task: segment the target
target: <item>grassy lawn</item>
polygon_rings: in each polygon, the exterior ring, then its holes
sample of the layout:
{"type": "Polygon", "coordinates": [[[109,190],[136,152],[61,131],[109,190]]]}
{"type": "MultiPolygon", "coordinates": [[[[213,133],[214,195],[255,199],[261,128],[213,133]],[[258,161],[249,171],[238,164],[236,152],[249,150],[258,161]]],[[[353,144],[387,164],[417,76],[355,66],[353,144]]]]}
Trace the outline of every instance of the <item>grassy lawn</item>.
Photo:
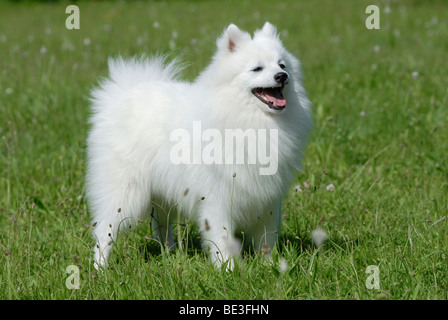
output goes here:
{"type": "Polygon", "coordinates": [[[0,299],[448,299],[448,4],[444,1],[377,1],[325,0],[245,1],[76,2],[80,9],[80,30],[68,30],[65,26],[67,2],[0,2],[0,299]],[[106,72],[107,57],[121,54],[128,56],[171,51],[189,64],[183,77],[190,81],[207,65],[215,48],[215,39],[231,21],[251,33],[267,20],[276,25],[287,48],[302,60],[306,90],[312,103],[315,126],[306,153],[303,172],[298,172],[283,205],[283,235],[269,265],[260,254],[245,252],[233,273],[213,269],[201,247],[196,227],[187,220],[174,230],[183,240],[176,252],[167,252],[150,240],[153,234],[148,222],[141,223],[135,232],[121,235],[114,249],[110,268],[99,274],[93,267],[90,216],[84,188],[86,145],[89,111],[89,91],[106,72]],[[365,9],[371,3],[380,7],[380,30],[367,30],[365,9]],[[76,265],[80,272],[80,289],[68,289],[66,267],[76,265]],[[379,271],[379,288],[366,288],[367,268],[373,264],[379,271]],[[313,244],[311,232],[321,227],[329,237],[319,249],[313,244]]]}

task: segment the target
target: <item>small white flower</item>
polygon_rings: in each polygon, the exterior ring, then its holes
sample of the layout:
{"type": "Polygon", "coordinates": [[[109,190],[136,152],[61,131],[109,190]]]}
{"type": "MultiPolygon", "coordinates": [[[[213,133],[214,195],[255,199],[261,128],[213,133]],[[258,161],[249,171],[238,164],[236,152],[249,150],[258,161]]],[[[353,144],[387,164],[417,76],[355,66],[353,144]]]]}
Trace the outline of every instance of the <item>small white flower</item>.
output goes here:
{"type": "Polygon", "coordinates": [[[335,188],[334,184],[330,183],[332,184],[330,184],[326,186],[326,190],[331,192],[335,190],[335,188]]]}
{"type": "Polygon", "coordinates": [[[366,116],[366,112],[365,111],[361,111],[360,114],[361,117],[365,117],[366,116]]]}
{"type": "Polygon", "coordinates": [[[327,239],[327,235],[326,232],[319,227],[318,228],[312,231],[311,233],[313,242],[315,245],[315,246],[319,248],[325,241],[327,239]]]}
{"type": "Polygon", "coordinates": [[[138,37],[136,43],[138,46],[142,45],[144,41],[143,37],[138,37]]]}
{"type": "Polygon", "coordinates": [[[330,38],[330,42],[335,43],[339,43],[340,41],[340,37],[338,36],[333,36],[330,38]]]}
{"type": "Polygon", "coordinates": [[[380,51],[380,46],[379,45],[375,45],[373,48],[373,51],[377,53],[380,51]]]}
{"type": "Polygon", "coordinates": [[[62,45],[62,50],[65,51],[74,51],[75,49],[74,43],[73,45],[72,43],[68,41],[64,41],[62,45]]]}
{"type": "Polygon", "coordinates": [[[6,94],[8,95],[13,93],[13,89],[11,88],[6,88],[5,93],[6,94]]]}
{"type": "Polygon", "coordinates": [[[159,22],[155,21],[153,24],[153,28],[156,29],[158,29],[160,26],[159,22]]]}
{"type": "Polygon", "coordinates": [[[302,190],[303,190],[301,186],[298,185],[294,187],[294,191],[297,192],[302,192],[302,190]]]}
{"type": "Polygon", "coordinates": [[[40,52],[42,55],[46,54],[47,53],[47,49],[45,47],[41,47],[40,52]]]}
{"type": "Polygon", "coordinates": [[[413,73],[411,74],[413,79],[417,79],[419,75],[420,74],[416,71],[413,71],[415,72],[411,72],[413,73]]]}
{"type": "Polygon", "coordinates": [[[284,273],[288,271],[289,267],[289,266],[285,258],[281,257],[283,258],[280,258],[279,265],[279,271],[282,273],[284,273]]]}
{"type": "Polygon", "coordinates": [[[388,6],[384,8],[384,13],[386,14],[390,14],[391,12],[391,10],[389,6],[388,6]]]}
{"type": "Polygon", "coordinates": [[[83,41],[84,45],[88,46],[88,44],[89,46],[91,42],[90,38],[85,38],[83,41]]]}

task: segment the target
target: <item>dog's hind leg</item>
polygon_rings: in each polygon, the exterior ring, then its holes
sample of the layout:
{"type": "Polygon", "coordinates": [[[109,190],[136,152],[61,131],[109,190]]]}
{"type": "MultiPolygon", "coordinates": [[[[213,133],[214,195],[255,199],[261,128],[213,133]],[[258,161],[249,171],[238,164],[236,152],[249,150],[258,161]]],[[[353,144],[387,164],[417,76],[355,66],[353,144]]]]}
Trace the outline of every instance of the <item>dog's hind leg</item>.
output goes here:
{"type": "Polygon", "coordinates": [[[124,188],[118,188],[109,196],[101,198],[101,202],[97,199],[95,206],[94,222],[95,226],[93,232],[94,236],[97,242],[94,248],[94,252],[95,268],[106,267],[110,256],[113,245],[116,243],[119,231],[130,230],[147,211],[149,200],[149,194],[144,193],[146,189],[139,186],[134,183],[130,183],[124,188]]]}
{"type": "Polygon", "coordinates": [[[106,267],[108,262],[113,245],[118,233],[116,228],[113,226],[112,221],[107,220],[103,220],[95,226],[93,233],[96,240],[96,244],[94,248],[94,265],[96,269],[102,268],[106,267]]]}

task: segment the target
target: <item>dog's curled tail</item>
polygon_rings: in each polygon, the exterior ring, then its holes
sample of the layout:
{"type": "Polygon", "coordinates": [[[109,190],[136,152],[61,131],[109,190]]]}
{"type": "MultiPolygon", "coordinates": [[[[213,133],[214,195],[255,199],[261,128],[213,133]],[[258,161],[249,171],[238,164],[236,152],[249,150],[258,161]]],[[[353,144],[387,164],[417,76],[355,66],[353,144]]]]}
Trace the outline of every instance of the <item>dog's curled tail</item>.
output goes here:
{"type": "Polygon", "coordinates": [[[143,83],[154,82],[163,82],[178,81],[178,76],[185,66],[175,59],[167,63],[168,55],[158,55],[151,57],[137,57],[126,59],[120,57],[108,58],[109,76],[102,80],[98,87],[94,88],[91,93],[91,98],[94,110],[99,111],[102,105],[107,105],[104,101],[109,101],[113,105],[128,92],[137,86],[143,83]]]}
{"type": "Polygon", "coordinates": [[[149,58],[143,57],[127,59],[127,61],[121,57],[113,58],[108,58],[109,73],[110,79],[119,86],[124,89],[129,89],[143,82],[160,81],[164,82],[169,81],[173,81],[177,79],[180,72],[184,67],[175,59],[168,63],[167,62],[167,55],[160,55],[149,58]]]}

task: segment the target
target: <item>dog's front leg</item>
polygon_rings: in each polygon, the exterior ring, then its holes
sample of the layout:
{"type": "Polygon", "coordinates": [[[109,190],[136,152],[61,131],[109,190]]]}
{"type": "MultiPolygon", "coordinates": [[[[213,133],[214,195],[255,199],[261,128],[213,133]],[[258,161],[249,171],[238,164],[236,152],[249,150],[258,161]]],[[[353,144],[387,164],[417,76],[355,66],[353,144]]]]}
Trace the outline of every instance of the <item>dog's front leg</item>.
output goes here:
{"type": "Polygon", "coordinates": [[[212,262],[215,266],[219,268],[225,264],[227,270],[233,270],[235,261],[234,260],[235,257],[240,254],[241,248],[241,242],[234,237],[235,228],[230,216],[225,210],[220,211],[215,208],[209,208],[206,214],[202,214],[202,221],[200,228],[202,234],[204,247],[208,252],[212,262]]]}
{"type": "Polygon", "coordinates": [[[277,240],[280,235],[281,213],[281,201],[278,201],[268,208],[258,217],[253,229],[254,241],[255,249],[256,249],[262,252],[268,257],[270,258],[273,249],[276,244],[277,240]]]}

